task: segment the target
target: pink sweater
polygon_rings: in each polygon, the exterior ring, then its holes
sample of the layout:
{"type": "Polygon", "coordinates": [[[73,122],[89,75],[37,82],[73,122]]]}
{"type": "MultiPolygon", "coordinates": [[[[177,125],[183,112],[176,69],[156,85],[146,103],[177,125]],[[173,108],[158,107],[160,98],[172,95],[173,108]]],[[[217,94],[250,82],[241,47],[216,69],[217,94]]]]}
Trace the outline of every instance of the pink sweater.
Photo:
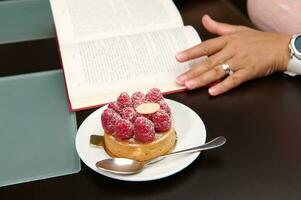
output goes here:
{"type": "Polygon", "coordinates": [[[301,0],[248,0],[248,10],[249,16],[254,24],[260,29],[265,31],[276,32],[287,34],[295,34],[301,32],[301,0]]]}

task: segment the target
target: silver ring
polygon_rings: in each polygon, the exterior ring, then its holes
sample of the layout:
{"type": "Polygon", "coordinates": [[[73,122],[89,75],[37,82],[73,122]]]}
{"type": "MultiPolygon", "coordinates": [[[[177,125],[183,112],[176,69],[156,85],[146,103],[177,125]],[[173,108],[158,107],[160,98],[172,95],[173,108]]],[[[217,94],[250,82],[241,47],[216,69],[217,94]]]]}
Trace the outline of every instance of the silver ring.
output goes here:
{"type": "Polygon", "coordinates": [[[223,66],[222,67],[226,74],[229,75],[233,75],[234,72],[232,71],[229,64],[225,63],[221,65],[223,66]]]}

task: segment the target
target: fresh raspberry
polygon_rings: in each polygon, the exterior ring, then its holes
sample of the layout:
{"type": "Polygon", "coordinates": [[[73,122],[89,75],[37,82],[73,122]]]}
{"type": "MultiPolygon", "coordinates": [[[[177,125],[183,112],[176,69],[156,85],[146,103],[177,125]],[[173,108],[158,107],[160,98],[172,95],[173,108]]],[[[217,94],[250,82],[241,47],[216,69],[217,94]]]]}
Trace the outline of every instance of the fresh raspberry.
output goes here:
{"type": "Polygon", "coordinates": [[[133,93],[131,97],[132,101],[132,104],[134,108],[141,104],[142,103],[143,103],[145,96],[142,92],[136,92],[134,93],[133,93]]]}
{"type": "Polygon", "coordinates": [[[132,101],[140,100],[144,98],[145,96],[142,92],[138,91],[138,92],[133,93],[131,97],[132,99],[132,101]]]}
{"type": "Polygon", "coordinates": [[[123,119],[125,119],[131,121],[133,123],[134,123],[136,118],[137,118],[138,113],[136,112],[134,108],[130,107],[127,107],[122,110],[122,115],[121,115],[123,119]]]}
{"type": "Polygon", "coordinates": [[[155,126],[156,133],[157,132],[164,132],[168,131],[171,127],[171,119],[167,112],[161,109],[152,115],[152,120],[155,126]]]}
{"type": "Polygon", "coordinates": [[[107,107],[112,109],[119,114],[123,113],[122,112],[122,107],[120,106],[119,105],[116,101],[112,102],[111,102],[107,105],[109,106],[107,107]]]}
{"type": "Polygon", "coordinates": [[[134,134],[133,131],[134,127],[132,123],[129,121],[125,119],[119,119],[116,124],[115,135],[114,135],[116,139],[123,140],[131,138],[134,134]]]}
{"type": "Polygon", "coordinates": [[[157,102],[163,99],[163,96],[161,92],[158,88],[154,88],[150,90],[149,90],[146,95],[145,98],[148,102],[157,102]]]}
{"type": "Polygon", "coordinates": [[[122,93],[121,93],[117,99],[117,102],[119,106],[123,108],[128,107],[130,107],[132,104],[131,97],[127,94],[129,93],[124,92],[122,93]]]}
{"type": "Polygon", "coordinates": [[[134,123],[134,129],[135,139],[138,141],[145,142],[149,142],[154,140],[155,138],[155,131],[153,122],[148,119],[144,117],[137,117],[134,123]]]}
{"type": "Polygon", "coordinates": [[[102,127],[106,133],[111,133],[111,134],[116,131],[115,130],[116,122],[121,118],[119,114],[114,111],[113,109],[107,108],[108,109],[104,110],[101,116],[102,127]]]}
{"type": "Polygon", "coordinates": [[[160,106],[160,110],[161,109],[165,111],[171,116],[171,110],[167,103],[163,100],[165,99],[163,99],[157,102],[160,106]]]}

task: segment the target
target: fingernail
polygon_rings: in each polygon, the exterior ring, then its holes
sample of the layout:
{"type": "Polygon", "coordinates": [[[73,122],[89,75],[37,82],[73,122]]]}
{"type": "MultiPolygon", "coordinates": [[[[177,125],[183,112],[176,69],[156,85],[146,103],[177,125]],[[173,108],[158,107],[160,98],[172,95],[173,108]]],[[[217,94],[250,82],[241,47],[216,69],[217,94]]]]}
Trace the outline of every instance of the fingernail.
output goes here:
{"type": "Polygon", "coordinates": [[[186,79],[187,78],[183,75],[180,76],[176,78],[178,79],[176,79],[179,84],[184,84],[184,83],[186,79]]]}
{"type": "Polygon", "coordinates": [[[216,93],[216,89],[213,87],[211,87],[211,89],[210,87],[208,91],[210,95],[214,96],[216,93]]]}
{"type": "Polygon", "coordinates": [[[186,53],[182,52],[176,54],[176,59],[179,61],[184,61],[188,58],[187,57],[186,53]]]}
{"type": "Polygon", "coordinates": [[[194,89],[194,81],[189,81],[185,82],[185,85],[187,89],[194,89]]]}

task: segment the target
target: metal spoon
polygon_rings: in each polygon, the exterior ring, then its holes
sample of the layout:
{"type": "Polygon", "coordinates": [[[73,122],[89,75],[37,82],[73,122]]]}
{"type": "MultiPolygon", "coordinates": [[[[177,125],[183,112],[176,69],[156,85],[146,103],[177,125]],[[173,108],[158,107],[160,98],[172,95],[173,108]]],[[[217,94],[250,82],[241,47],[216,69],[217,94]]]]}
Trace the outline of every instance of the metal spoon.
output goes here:
{"type": "Polygon", "coordinates": [[[97,162],[96,165],[97,168],[106,171],[113,173],[126,175],[129,174],[134,174],[139,172],[147,165],[158,159],[162,160],[160,159],[170,156],[186,153],[198,152],[202,150],[206,150],[215,148],[221,146],[226,143],[226,138],[222,136],[221,136],[214,139],[209,142],[199,146],[187,149],[174,152],[159,156],[151,160],[147,161],[138,161],[130,159],[124,158],[111,158],[102,160],[97,162]]]}

